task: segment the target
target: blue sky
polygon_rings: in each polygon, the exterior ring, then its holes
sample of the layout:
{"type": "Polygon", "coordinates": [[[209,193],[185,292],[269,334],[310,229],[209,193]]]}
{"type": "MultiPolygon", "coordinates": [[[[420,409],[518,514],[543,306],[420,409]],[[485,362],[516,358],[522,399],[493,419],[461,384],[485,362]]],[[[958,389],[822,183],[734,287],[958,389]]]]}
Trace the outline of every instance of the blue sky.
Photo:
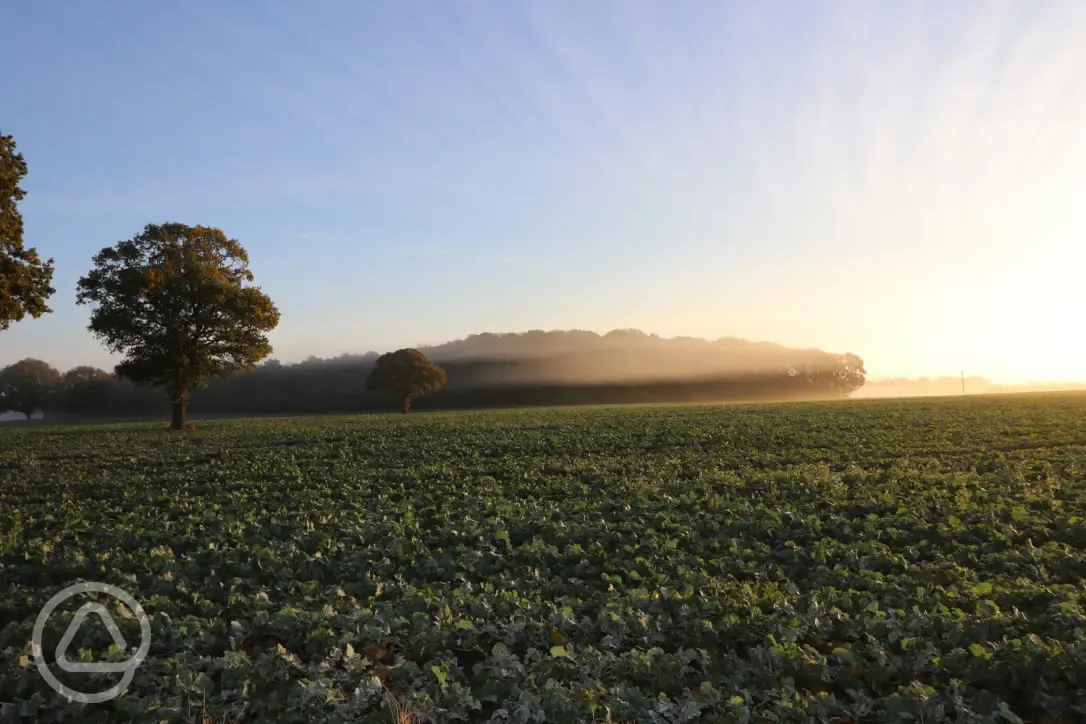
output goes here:
{"type": "Polygon", "coordinates": [[[249,249],[256,280],[279,305],[283,321],[271,337],[280,360],[435,343],[481,331],[635,327],[665,335],[738,336],[861,354],[872,376],[973,373],[1005,380],[1086,378],[1081,281],[1086,254],[1086,3],[1068,2],[490,2],[152,3],[113,0],[81,3],[16,3],[4,8],[0,66],[10,70],[0,104],[0,130],[13,134],[30,167],[23,210],[27,243],[56,259],[54,314],[16,324],[0,338],[0,365],[31,355],[65,368],[82,363],[110,366],[111,360],[86,330],[88,310],[74,306],[74,286],[97,251],[162,220],[219,226],[249,249]]]}

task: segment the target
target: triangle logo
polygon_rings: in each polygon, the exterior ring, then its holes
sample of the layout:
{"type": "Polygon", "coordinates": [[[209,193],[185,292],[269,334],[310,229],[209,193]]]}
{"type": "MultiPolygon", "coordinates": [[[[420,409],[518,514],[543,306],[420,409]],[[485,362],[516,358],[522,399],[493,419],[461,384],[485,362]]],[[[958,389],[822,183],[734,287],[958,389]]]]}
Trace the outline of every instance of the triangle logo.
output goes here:
{"type": "Polygon", "coordinates": [[[111,615],[104,605],[98,603],[90,602],[84,605],[78,610],[63,636],[56,649],[56,663],[62,670],[75,673],[98,672],[126,672],[130,667],[130,662],[86,662],[72,661],[67,658],[67,650],[79,629],[90,614],[97,615],[117,646],[123,649],[127,649],[127,644],[111,615]]]}

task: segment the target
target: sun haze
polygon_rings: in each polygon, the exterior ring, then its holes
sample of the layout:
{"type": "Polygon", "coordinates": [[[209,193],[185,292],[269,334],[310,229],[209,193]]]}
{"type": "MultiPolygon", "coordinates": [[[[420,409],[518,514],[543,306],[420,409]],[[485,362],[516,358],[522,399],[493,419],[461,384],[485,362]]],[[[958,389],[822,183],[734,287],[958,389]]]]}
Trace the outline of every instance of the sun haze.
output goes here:
{"type": "Polygon", "coordinates": [[[1083,276],[1086,264],[1086,2],[753,3],[405,2],[274,3],[256,7],[215,3],[18,4],[4,9],[0,62],[8,71],[0,130],[14,135],[29,166],[22,209],[27,244],[56,259],[54,313],[14,325],[0,337],[0,367],[32,354],[62,368],[111,361],[86,330],[88,310],[74,305],[75,286],[96,252],[155,223],[178,220],[218,226],[247,247],[258,284],[278,303],[283,321],[270,337],[280,360],[440,342],[484,331],[638,328],[665,336],[738,337],[861,355],[871,378],[976,374],[1003,383],[1086,379],[1083,276]]]}

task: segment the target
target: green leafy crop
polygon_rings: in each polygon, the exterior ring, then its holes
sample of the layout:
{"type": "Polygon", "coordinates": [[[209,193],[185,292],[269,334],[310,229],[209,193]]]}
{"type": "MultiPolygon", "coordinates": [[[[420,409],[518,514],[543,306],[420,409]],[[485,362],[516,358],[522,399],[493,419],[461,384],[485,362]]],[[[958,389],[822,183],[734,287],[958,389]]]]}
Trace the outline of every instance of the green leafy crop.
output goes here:
{"type": "MultiPolygon", "coordinates": [[[[933,400],[772,405],[556,409],[503,412],[204,421],[186,436],[169,436],[156,425],[7,428],[0,435],[0,721],[184,722],[205,698],[213,713],[233,709],[252,722],[391,722],[390,700],[426,721],[851,722],[1071,722],[1086,717],[1086,395],[1039,395],[933,400]],[[113,701],[88,707],[64,701],[43,682],[29,657],[33,620],[50,595],[82,579],[115,584],[135,595],[152,619],[152,646],[126,694],[113,701]]],[[[89,631],[79,643],[85,659],[125,658],[105,632],[89,631]]],[[[73,613],[51,618],[45,637],[54,647],[73,613]]],[[[115,617],[129,643],[139,628],[115,617]]]]}

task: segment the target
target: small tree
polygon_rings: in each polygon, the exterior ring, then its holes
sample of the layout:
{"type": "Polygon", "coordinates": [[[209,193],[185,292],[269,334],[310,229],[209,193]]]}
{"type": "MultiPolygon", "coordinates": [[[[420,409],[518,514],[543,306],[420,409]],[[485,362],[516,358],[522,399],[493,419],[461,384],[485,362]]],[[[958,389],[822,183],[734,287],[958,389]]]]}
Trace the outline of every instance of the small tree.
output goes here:
{"type": "Polygon", "coordinates": [[[837,364],[833,372],[833,388],[846,397],[862,387],[866,381],[866,372],[863,360],[855,354],[847,353],[837,358],[837,364]]]}
{"type": "Polygon", "coordinates": [[[12,136],[0,135],[0,332],[27,315],[37,318],[51,311],[45,301],[56,291],[51,285],[53,274],[53,259],[42,262],[35,248],[23,248],[23,221],[16,204],[25,197],[25,192],[18,184],[27,173],[27,166],[21,154],[16,153],[16,145],[12,136]]]}
{"type": "Polygon", "coordinates": [[[63,378],[65,387],[71,387],[98,382],[107,382],[114,378],[107,372],[99,368],[84,365],[75,367],[64,373],[63,378]]]}
{"type": "Polygon", "coordinates": [[[24,414],[29,421],[35,410],[47,408],[60,390],[62,378],[58,370],[41,360],[27,358],[0,370],[0,410],[12,410],[24,414]]]}
{"type": "Polygon", "coordinates": [[[61,405],[66,413],[94,414],[102,412],[108,405],[116,383],[115,378],[104,370],[90,366],[78,366],[63,373],[63,391],[61,405]]]}
{"type": "Polygon", "coordinates": [[[379,356],[367,380],[367,390],[394,393],[400,400],[403,413],[409,413],[413,401],[422,395],[443,388],[446,383],[446,374],[442,369],[434,364],[418,349],[406,348],[379,356]]]}
{"type": "Polygon", "coordinates": [[[146,226],[142,234],[103,250],[93,258],[94,268],[78,282],[77,303],[94,305],[89,328],[112,352],[125,354],[115,373],[137,383],[164,388],[172,404],[172,429],[184,429],[191,390],[204,385],[207,379],[252,368],[273,351],[265,333],[277,327],[279,314],[271,299],[258,288],[245,285],[253,280],[244,248],[217,228],[168,223],[146,226]]]}

